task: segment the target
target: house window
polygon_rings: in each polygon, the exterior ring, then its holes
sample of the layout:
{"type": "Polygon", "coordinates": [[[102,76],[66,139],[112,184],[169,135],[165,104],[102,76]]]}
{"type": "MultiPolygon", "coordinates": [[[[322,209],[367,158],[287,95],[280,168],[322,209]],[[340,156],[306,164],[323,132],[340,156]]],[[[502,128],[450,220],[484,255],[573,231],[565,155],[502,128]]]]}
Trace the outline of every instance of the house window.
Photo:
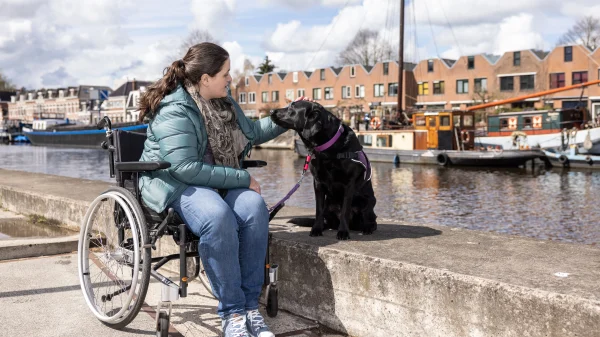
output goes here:
{"type": "Polygon", "coordinates": [[[287,89],[286,92],[286,99],[290,101],[293,101],[294,99],[294,90],[292,89],[287,89]]]}
{"type": "Polygon", "coordinates": [[[279,91],[272,91],[272,102],[278,102],[279,100],[279,91]]]}
{"type": "Polygon", "coordinates": [[[241,104],[245,104],[246,102],[246,93],[243,92],[239,94],[239,103],[241,104]]]}
{"type": "Polygon", "coordinates": [[[468,80],[457,80],[457,84],[456,91],[457,94],[465,94],[469,92],[469,85],[468,80]]]}
{"type": "Polygon", "coordinates": [[[355,88],[355,97],[360,98],[364,98],[365,94],[365,92],[364,85],[356,85],[355,88]]]}
{"type": "Polygon", "coordinates": [[[428,72],[433,72],[434,70],[434,65],[433,60],[428,60],[428,72]]]}
{"type": "Polygon", "coordinates": [[[565,73],[553,73],[555,74],[550,74],[550,89],[560,88],[565,87],[565,73]]]}
{"type": "Polygon", "coordinates": [[[564,49],[564,62],[571,62],[573,58],[572,50],[572,46],[565,46],[564,49]]]}
{"type": "Polygon", "coordinates": [[[342,86],[342,98],[345,99],[351,98],[351,87],[349,86],[342,86]]]}
{"type": "Polygon", "coordinates": [[[330,87],[326,87],[324,91],[325,91],[325,99],[328,100],[332,100],[334,97],[334,88],[330,87]]]}
{"type": "Polygon", "coordinates": [[[388,86],[388,96],[398,96],[398,83],[389,83],[388,86]]]}
{"type": "Polygon", "coordinates": [[[321,100],[322,96],[321,98],[321,88],[314,88],[313,91],[313,99],[316,100],[321,100]]]}
{"type": "Polygon", "coordinates": [[[520,66],[521,64],[521,55],[520,51],[518,51],[513,53],[513,66],[520,66]]]}
{"type": "Polygon", "coordinates": [[[573,72],[572,75],[572,83],[573,85],[587,82],[588,80],[588,75],[587,71],[582,71],[584,72],[573,72]]]}
{"type": "Polygon", "coordinates": [[[433,84],[433,94],[436,95],[440,95],[444,94],[445,90],[445,82],[443,81],[435,81],[433,84]]]}
{"type": "Polygon", "coordinates": [[[386,62],[384,63],[383,64],[383,75],[388,75],[389,73],[389,64],[390,63],[386,62]]]}
{"type": "Polygon", "coordinates": [[[429,93],[429,91],[428,82],[422,82],[418,84],[418,95],[428,95],[429,93]]]}
{"type": "Polygon", "coordinates": [[[262,99],[261,97],[262,103],[267,103],[268,101],[268,91],[263,91],[262,94],[262,99]]]}
{"type": "Polygon", "coordinates": [[[500,80],[500,87],[501,91],[513,91],[514,89],[514,79],[512,76],[508,76],[506,77],[501,77],[500,80]]]}
{"type": "Polygon", "coordinates": [[[293,83],[298,83],[298,72],[293,72],[293,83]]]}
{"type": "Polygon", "coordinates": [[[272,84],[272,74],[268,74],[268,84],[272,84]]]}
{"type": "Polygon", "coordinates": [[[249,86],[249,77],[245,77],[245,86],[249,86]]]}
{"type": "Polygon", "coordinates": [[[325,80],[325,69],[321,69],[320,72],[320,80],[325,80]]]}
{"type": "Polygon", "coordinates": [[[304,97],[305,95],[305,90],[303,89],[298,89],[297,92],[297,97],[304,97]]]}
{"type": "Polygon", "coordinates": [[[356,73],[355,75],[355,66],[351,66],[350,71],[350,77],[355,77],[356,73]]]}
{"type": "Polygon", "coordinates": [[[374,87],[374,96],[377,97],[382,97],[384,94],[384,85],[382,84],[375,84],[374,87]]]}
{"type": "Polygon", "coordinates": [[[535,76],[533,75],[523,75],[521,76],[520,77],[520,89],[521,91],[526,90],[533,90],[535,85],[535,76]]]}
{"type": "Polygon", "coordinates": [[[475,67],[475,63],[474,56],[469,56],[468,59],[468,69],[474,69],[475,67]]]}
{"type": "Polygon", "coordinates": [[[248,100],[249,104],[253,104],[256,103],[256,93],[254,92],[250,92],[248,95],[248,100]]]}
{"type": "Polygon", "coordinates": [[[486,92],[487,90],[487,79],[485,78],[478,78],[474,80],[474,88],[475,92],[479,93],[486,92]]]}

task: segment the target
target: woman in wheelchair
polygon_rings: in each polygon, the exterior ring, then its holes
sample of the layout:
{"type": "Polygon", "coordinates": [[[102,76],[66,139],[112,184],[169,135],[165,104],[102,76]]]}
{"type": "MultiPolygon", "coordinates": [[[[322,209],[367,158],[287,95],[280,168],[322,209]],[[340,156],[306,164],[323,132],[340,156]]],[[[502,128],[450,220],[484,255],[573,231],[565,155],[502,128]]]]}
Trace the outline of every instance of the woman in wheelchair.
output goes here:
{"type": "Polygon", "coordinates": [[[200,238],[198,251],[215,296],[219,300],[218,311],[225,336],[274,336],[269,330],[258,310],[264,275],[264,264],[267,247],[269,214],[258,183],[240,164],[249,153],[252,146],[272,139],[286,131],[267,118],[254,122],[250,121],[230,95],[229,89],[232,79],[230,75],[230,60],[227,51],[214,43],[201,43],[190,48],[183,59],[173,62],[165,71],[163,78],[150,86],[140,99],[140,120],[148,121],[147,138],[140,161],[166,161],[172,164],[169,169],[144,173],[138,182],[143,202],[159,214],[170,207],[175,210],[189,229],[200,238]]]}

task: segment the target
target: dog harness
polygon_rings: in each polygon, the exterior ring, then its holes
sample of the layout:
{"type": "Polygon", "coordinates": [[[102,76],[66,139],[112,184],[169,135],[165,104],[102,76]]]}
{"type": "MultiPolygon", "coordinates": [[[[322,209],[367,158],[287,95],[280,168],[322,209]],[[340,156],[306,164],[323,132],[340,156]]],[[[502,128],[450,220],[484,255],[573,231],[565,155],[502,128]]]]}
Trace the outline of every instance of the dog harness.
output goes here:
{"type": "MultiPolygon", "coordinates": [[[[372,173],[371,164],[363,150],[358,151],[341,153],[337,154],[336,158],[341,159],[349,159],[362,165],[365,169],[364,177],[365,181],[371,180],[372,173]]],[[[270,213],[290,198],[299,187],[305,175],[309,168],[309,165],[312,157],[309,153],[306,157],[301,176],[299,180],[293,188],[288,193],[285,197],[269,209],[269,213],[270,213]]],[[[321,152],[332,146],[340,137],[344,130],[343,126],[341,123],[337,132],[331,140],[321,145],[314,148],[315,151],[321,152]]]]}
{"type": "MultiPolygon", "coordinates": [[[[359,151],[340,153],[337,154],[336,158],[341,159],[349,159],[362,165],[365,169],[364,177],[365,181],[370,181],[372,174],[371,164],[363,150],[359,151]]],[[[326,150],[332,146],[339,138],[342,134],[344,130],[343,126],[341,123],[334,137],[324,144],[321,145],[314,148],[315,151],[321,152],[326,150]]]]}

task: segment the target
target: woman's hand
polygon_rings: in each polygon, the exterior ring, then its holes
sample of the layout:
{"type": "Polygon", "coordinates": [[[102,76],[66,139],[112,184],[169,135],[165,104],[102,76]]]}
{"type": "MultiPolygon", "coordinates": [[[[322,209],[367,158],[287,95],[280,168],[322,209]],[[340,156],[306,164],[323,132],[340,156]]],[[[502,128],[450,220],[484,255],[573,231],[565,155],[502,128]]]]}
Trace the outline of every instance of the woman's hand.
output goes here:
{"type": "Polygon", "coordinates": [[[261,194],[261,189],[259,184],[251,175],[250,178],[250,184],[249,189],[253,190],[259,194],[261,194]]]}
{"type": "Polygon", "coordinates": [[[302,96],[300,97],[299,97],[295,100],[293,101],[296,102],[302,100],[313,102],[316,102],[312,99],[308,97],[302,96]]]}

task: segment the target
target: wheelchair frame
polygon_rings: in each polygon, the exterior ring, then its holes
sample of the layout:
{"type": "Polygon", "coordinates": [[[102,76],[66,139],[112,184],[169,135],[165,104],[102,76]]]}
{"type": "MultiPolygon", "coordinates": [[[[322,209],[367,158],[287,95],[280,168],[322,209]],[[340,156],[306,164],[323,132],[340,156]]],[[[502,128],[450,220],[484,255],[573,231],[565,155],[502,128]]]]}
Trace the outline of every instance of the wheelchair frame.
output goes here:
{"type": "MultiPolygon", "coordinates": [[[[108,151],[110,178],[116,178],[119,187],[128,191],[135,199],[138,205],[130,205],[132,212],[143,211],[143,219],[139,219],[141,226],[146,226],[147,232],[146,237],[141,236],[140,251],[150,250],[150,275],[161,283],[161,297],[156,310],[156,331],[158,336],[167,336],[172,308],[172,303],[182,297],[186,297],[189,279],[187,264],[187,258],[196,258],[196,266],[193,278],[199,275],[201,262],[198,250],[198,238],[194,234],[187,230],[185,223],[178,217],[172,208],[161,214],[157,214],[144,205],[140,195],[138,182],[141,173],[148,172],[169,168],[172,164],[163,161],[151,162],[123,161],[123,159],[136,160],[135,155],[131,158],[124,158],[123,152],[126,145],[136,153],[143,144],[141,135],[130,144],[121,144],[120,130],[113,130],[109,117],[104,117],[98,124],[98,129],[105,129],[107,140],[102,143],[101,147],[108,151]],[[152,257],[152,250],[156,250],[156,241],[166,234],[172,235],[174,240],[179,247],[179,253],[164,256],[152,257]],[[179,285],[157,271],[168,262],[179,258],[179,285]]],[[[269,232],[267,251],[265,261],[265,272],[264,285],[266,289],[267,314],[271,317],[276,317],[278,310],[278,295],[277,284],[278,264],[270,264],[269,257],[269,248],[273,235],[269,232]]],[[[102,320],[105,324],[118,329],[123,328],[137,316],[142,304],[136,303],[125,319],[115,324],[102,320]]],[[[130,284],[102,297],[102,301],[110,301],[112,297],[127,292],[132,292],[133,279],[130,284]]],[[[131,212],[120,209],[113,215],[116,224],[120,224],[123,220],[127,221],[127,216],[131,212]]],[[[125,242],[124,234],[125,229],[117,226],[119,247],[123,248],[132,242],[125,242]]],[[[243,168],[266,166],[266,162],[261,161],[243,161],[243,168]]],[[[79,261],[81,286],[85,297],[90,295],[84,287],[85,272],[79,261]]],[[[79,253],[80,261],[83,252],[85,241],[83,237],[86,224],[82,224],[82,233],[80,238],[79,253]]],[[[141,286],[141,296],[135,301],[144,302],[148,284],[141,286]]],[[[283,206],[282,204],[270,212],[270,221],[283,206]]],[[[110,193],[120,193],[114,188],[100,195],[97,199],[110,193]]],[[[134,268],[132,262],[125,262],[132,270],[132,278],[134,268]]],[[[206,288],[212,293],[207,285],[207,280],[202,280],[206,288]]],[[[86,297],[89,306],[95,305],[86,297]]],[[[141,281],[149,283],[148,275],[146,279],[141,281]]],[[[125,194],[121,199],[127,199],[125,194]]],[[[89,222],[88,214],[85,220],[89,222]]],[[[138,219],[140,214],[135,214],[138,219]]],[[[141,259],[144,254],[139,254],[141,259]]],[[[140,271],[143,266],[139,265],[140,271]]]]}

